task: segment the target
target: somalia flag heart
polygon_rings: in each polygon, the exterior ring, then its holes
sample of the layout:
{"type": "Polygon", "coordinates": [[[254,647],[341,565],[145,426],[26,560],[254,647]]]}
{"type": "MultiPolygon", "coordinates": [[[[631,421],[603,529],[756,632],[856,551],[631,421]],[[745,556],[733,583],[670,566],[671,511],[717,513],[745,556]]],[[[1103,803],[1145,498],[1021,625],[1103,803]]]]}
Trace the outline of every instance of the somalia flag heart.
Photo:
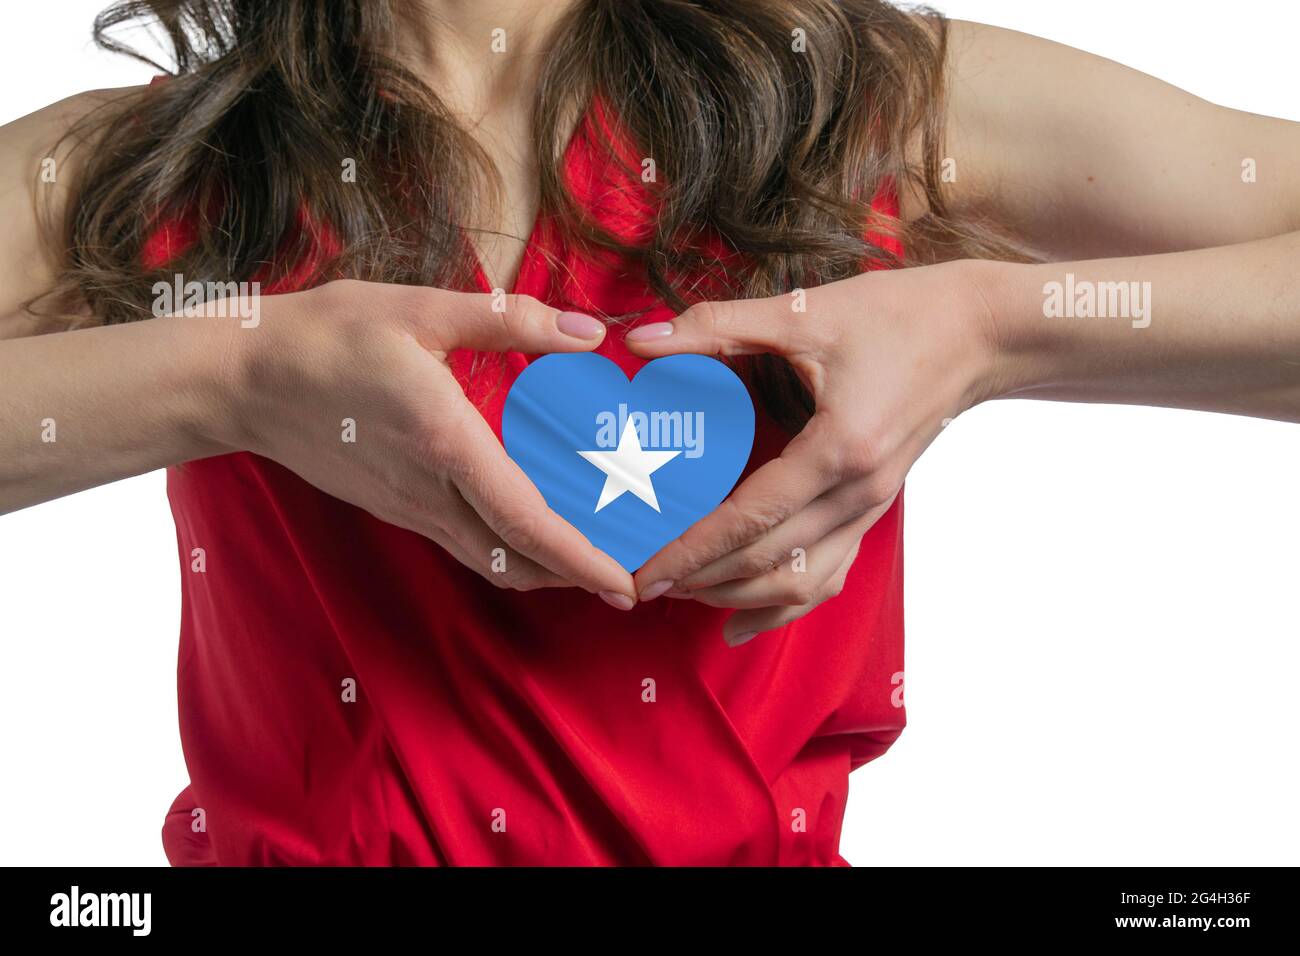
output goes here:
{"type": "Polygon", "coordinates": [[[747,389],[729,368],[715,359],[698,355],[675,355],[648,362],[630,382],[616,363],[594,353],[556,353],[535,360],[520,374],[507,395],[501,427],[506,451],[536,485],[550,507],[629,571],[635,571],[655,552],[717,506],[733,488],[751,453],[754,431],[754,408],[747,389]]]}

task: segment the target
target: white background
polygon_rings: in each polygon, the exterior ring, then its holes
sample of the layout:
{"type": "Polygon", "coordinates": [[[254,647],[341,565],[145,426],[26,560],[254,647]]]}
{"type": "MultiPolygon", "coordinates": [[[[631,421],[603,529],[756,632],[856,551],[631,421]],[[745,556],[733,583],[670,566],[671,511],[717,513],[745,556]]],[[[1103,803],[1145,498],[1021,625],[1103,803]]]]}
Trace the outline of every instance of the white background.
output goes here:
{"type": "MultiPolygon", "coordinates": [[[[1004,401],[977,409],[952,425],[914,470],[907,493],[908,729],[890,754],[854,774],[841,851],[855,864],[1297,864],[1300,860],[1295,737],[1300,729],[1298,614],[1300,427],[1174,411],[1004,401]]],[[[159,829],[170,800],[187,782],[178,741],[174,676],[179,609],[177,556],[160,472],[0,518],[0,768],[0,862],[11,864],[162,864],[159,829]]],[[[939,4],[948,15],[1020,29],[1109,56],[1228,106],[1300,120],[1300,77],[1294,47],[1300,17],[1290,0],[1231,5],[1123,0],[956,0],[939,4]]],[[[0,39],[0,123],[82,89],[144,82],[150,70],[94,51],[87,38],[98,0],[62,0],[41,4],[7,4],[0,39]]]]}

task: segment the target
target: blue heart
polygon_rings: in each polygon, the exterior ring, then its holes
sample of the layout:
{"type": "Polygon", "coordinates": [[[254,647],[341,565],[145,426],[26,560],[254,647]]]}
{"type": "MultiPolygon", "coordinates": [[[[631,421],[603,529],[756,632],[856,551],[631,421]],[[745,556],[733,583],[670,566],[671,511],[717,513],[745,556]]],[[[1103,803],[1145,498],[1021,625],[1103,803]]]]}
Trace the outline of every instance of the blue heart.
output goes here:
{"type": "Polygon", "coordinates": [[[715,508],[733,488],[751,453],[754,431],[754,408],[747,389],[725,364],[703,355],[675,355],[651,361],[630,382],[615,362],[594,353],[553,354],[538,358],[520,374],[506,397],[501,428],[506,451],[540,490],[548,505],[629,571],[635,571],[655,552],[715,508]]]}

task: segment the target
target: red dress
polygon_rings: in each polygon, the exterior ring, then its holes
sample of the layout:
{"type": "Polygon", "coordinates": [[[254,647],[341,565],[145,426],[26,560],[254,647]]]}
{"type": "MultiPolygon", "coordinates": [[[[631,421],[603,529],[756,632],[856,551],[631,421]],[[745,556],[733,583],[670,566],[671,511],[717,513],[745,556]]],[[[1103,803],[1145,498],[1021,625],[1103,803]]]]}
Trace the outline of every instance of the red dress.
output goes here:
{"type": "MultiPolygon", "coordinates": [[[[166,854],[173,865],[606,864],[846,864],[837,851],[850,771],[885,752],[903,727],[902,497],[865,537],[841,595],[788,626],[730,650],[720,636],[729,611],[663,598],[621,613],[579,589],[522,593],[496,589],[432,542],[323,493],[271,460],[239,452],[176,466],[167,474],[182,569],[183,602],[178,671],[181,742],[192,782],[177,797],[162,829],[166,854]],[[192,570],[195,548],[204,550],[205,571],[192,570]]],[[[616,316],[647,309],[641,323],[672,317],[635,271],[567,248],[542,218],[529,243],[514,290],[560,306],[616,316]]],[[[608,228],[632,235],[653,215],[637,186],[597,145],[590,116],[570,144],[565,162],[571,188],[608,228]]],[[[511,353],[489,389],[469,377],[467,355],[452,356],[468,392],[499,436],[503,395],[530,357],[511,353]]],[[[187,222],[161,224],[144,253],[152,266],[167,262],[193,235],[187,222]]],[[[760,412],[751,468],[778,453],[788,437],[760,412]]],[[[614,328],[598,350],[632,374],[640,365],[614,328]]],[[[893,197],[882,193],[874,205],[893,211],[893,197]]]]}

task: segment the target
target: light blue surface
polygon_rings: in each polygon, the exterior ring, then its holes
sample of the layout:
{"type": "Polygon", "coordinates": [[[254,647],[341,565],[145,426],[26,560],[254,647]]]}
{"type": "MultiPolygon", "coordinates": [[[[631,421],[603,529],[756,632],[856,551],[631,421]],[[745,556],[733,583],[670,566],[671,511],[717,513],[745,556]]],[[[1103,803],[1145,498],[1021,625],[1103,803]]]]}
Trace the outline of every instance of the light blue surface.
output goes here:
{"type": "Polygon", "coordinates": [[[659,549],[716,507],[733,488],[751,453],[754,431],[754,408],[746,387],[728,367],[713,358],[697,355],[674,355],[648,362],[630,383],[616,363],[594,353],[553,354],[535,360],[516,380],[506,398],[502,426],[505,450],[541,491],[548,505],[629,571],[634,571],[659,549]],[[629,412],[703,414],[702,448],[687,453],[676,428],[647,429],[650,447],[680,448],[684,451],[650,475],[661,511],[657,511],[630,492],[595,511],[607,474],[577,453],[609,447],[611,429],[599,426],[600,414],[618,416],[620,404],[629,412]],[[656,446],[653,440],[657,433],[671,440],[656,446]]]}

